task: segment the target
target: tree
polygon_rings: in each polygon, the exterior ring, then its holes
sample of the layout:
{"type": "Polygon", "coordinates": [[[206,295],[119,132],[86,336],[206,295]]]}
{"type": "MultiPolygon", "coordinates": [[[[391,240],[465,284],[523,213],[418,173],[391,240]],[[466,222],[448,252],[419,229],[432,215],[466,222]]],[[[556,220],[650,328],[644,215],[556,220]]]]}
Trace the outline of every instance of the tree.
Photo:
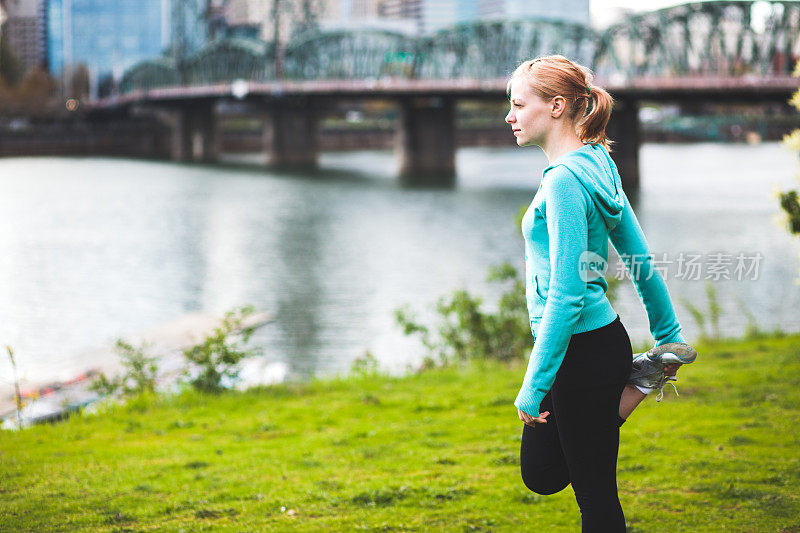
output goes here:
{"type": "Polygon", "coordinates": [[[83,100],[88,99],[90,92],[90,74],[86,64],[81,63],[72,71],[70,78],[70,84],[68,88],[68,97],[83,100]]]}
{"type": "Polygon", "coordinates": [[[24,74],[24,67],[13,52],[9,44],[5,34],[0,34],[0,83],[10,87],[15,86],[21,81],[24,74]]]}
{"type": "Polygon", "coordinates": [[[62,109],[56,90],[58,86],[57,82],[46,72],[40,67],[36,66],[28,70],[21,82],[12,88],[0,82],[0,112],[11,114],[20,114],[35,117],[51,116],[62,109]]]}
{"type": "MultiPolygon", "coordinates": [[[[788,229],[792,235],[796,235],[800,234],[800,199],[797,189],[779,193],[779,202],[788,219],[788,229]]],[[[784,136],[782,143],[789,148],[800,154],[800,129],[797,129],[784,136]]],[[[792,96],[788,102],[793,106],[800,111],[800,88],[792,96]]],[[[792,75],[795,77],[800,77],[800,60],[796,64],[792,75]]]]}

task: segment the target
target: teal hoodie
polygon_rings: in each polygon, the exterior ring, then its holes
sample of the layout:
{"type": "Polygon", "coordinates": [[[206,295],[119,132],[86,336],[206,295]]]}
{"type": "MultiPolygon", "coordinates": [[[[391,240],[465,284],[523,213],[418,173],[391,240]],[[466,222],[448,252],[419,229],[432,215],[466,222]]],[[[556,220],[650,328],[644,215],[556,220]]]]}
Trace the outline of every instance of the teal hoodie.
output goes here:
{"type": "Polygon", "coordinates": [[[609,239],[628,269],[647,314],[650,330],[658,345],[669,342],[684,342],[665,282],[653,263],[645,237],[623,189],[617,167],[606,150],[601,144],[588,144],[561,156],[544,169],[540,186],[522,220],[521,227],[525,243],[526,293],[531,329],[535,340],[522,386],[514,403],[517,409],[538,417],[541,400],[550,389],[564,357],[571,335],[603,327],[616,319],[617,315],[606,296],[608,285],[603,275],[607,268],[609,239]]]}

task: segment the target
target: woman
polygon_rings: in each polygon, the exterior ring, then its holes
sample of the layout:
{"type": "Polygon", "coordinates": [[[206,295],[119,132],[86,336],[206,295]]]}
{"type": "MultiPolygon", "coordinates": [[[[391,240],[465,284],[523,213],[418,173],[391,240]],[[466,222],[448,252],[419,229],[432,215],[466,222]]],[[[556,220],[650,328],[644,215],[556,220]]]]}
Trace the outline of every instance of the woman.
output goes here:
{"type": "Polygon", "coordinates": [[[553,494],[572,484],[582,516],[582,531],[625,532],[625,520],[617,494],[616,469],[620,426],[647,393],[673,379],[679,365],[693,361],[696,354],[682,336],[664,280],[651,263],[649,248],[622,186],[618,171],[608,152],[611,141],[604,135],[614,101],[604,89],[592,85],[591,71],[557,54],[523,62],[513,73],[506,87],[511,106],[505,121],[511,125],[519,146],[538,145],[549,159],[538,190],[521,222],[525,242],[527,303],[535,341],[523,383],[515,402],[520,420],[524,421],[521,449],[522,478],[527,487],[538,494],[553,494]],[[602,275],[607,267],[609,239],[627,266],[646,309],[656,346],[647,353],[634,356],[628,334],[605,294],[608,286],[602,275]]]}

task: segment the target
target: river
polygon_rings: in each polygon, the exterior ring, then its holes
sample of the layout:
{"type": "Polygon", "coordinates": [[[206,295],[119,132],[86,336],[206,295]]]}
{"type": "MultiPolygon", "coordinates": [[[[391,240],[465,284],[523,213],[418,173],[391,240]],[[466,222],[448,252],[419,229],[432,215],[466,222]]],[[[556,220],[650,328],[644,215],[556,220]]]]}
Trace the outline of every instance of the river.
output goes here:
{"type": "MultiPolygon", "coordinates": [[[[323,152],[318,172],[281,173],[257,167],[258,156],[229,157],[226,163],[206,166],[109,158],[0,158],[0,344],[13,345],[21,378],[30,382],[69,378],[92,365],[80,352],[195,311],[221,313],[237,305],[252,304],[276,317],[252,338],[264,351],[263,361],[282,364],[287,378],[346,372],[354,358],[369,350],[387,372],[400,373],[420,363],[425,352],[417,338],[405,338],[393,319],[393,310],[406,303],[428,321],[433,319],[432,306],[439,297],[463,287],[493,301],[500,289],[485,281],[489,266],[509,261],[524,270],[522,237],[513,217],[532,200],[547,159],[538,148],[462,148],[457,153],[458,184],[452,189],[406,189],[395,180],[397,162],[392,151],[323,152]]],[[[800,265],[800,238],[790,236],[780,223],[775,190],[798,186],[799,156],[775,142],[756,145],[690,144],[645,144],[641,150],[642,188],[631,200],[654,254],[664,262],[664,274],[686,337],[691,341],[700,332],[682,299],[706,309],[705,277],[711,277],[722,307],[721,330],[724,335],[740,335],[748,321],[742,302],[764,329],[800,330],[800,286],[795,283],[800,265]],[[677,262],[694,255],[702,271],[678,270],[677,262]],[[739,255],[748,271],[735,269],[739,255]]],[[[630,281],[624,282],[615,306],[635,343],[649,339],[646,314],[630,281]]],[[[4,352],[0,359],[0,376],[7,384],[12,370],[4,352]]]]}

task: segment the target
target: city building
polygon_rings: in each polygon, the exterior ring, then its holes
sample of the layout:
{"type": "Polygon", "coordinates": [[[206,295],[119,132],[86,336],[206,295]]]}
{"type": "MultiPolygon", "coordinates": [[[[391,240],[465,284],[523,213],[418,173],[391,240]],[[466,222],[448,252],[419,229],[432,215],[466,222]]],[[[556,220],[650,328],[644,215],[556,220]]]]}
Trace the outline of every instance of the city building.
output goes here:
{"type": "Polygon", "coordinates": [[[384,0],[382,10],[383,16],[391,18],[404,18],[416,20],[418,33],[431,33],[443,28],[450,27],[460,23],[491,19],[546,18],[574,22],[589,25],[590,21],[589,0],[384,0]]]}
{"type": "Polygon", "coordinates": [[[422,34],[424,31],[424,21],[422,15],[423,0],[384,0],[381,4],[379,14],[383,19],[402,21],[412,34],[422,34]]]}
{"type": "Polygon", "coordinates": [[[273,42],[277,31],[279,43],[284,44],[290,39],[292,34],[302,26],[307,14],[315,19],[320,17],[326,10],[326,0],[305,0],[301,2],[295,1],[279,0],[276,7],[276,0],[227,0],[223,9],[226,25],[226,35],[233,36],[256,38],[269,42],[273,42]]]}
{"type": "Polygon", "coordinates": [[[344,30],[369,28],[390,30],[413,34],[418,32],[418,20],[410,16],[399,16],[390,9],[391,15],[386,14],[387,0],[311,0],[279,1],[280,8],[276,25],[275,0],[227,0],[223,9],[226,23],[226,35],[259,38],[268,42],[274,41],[277,30],[280,43],[285,44],[294,35],[309,27],[315,27],[323,31],[344,30]]]}
{"type": "Polygon", "coordinates": [[[4,13],[2,17],[0,32],[4,37],[9,47],[26,71],[34,66],[46,66],[46,49],[44,15],[44,0],[5,0],[2,5],[4,13]]]}
{"type": "Polygon", "coordinates": [[[561,20],[583,24],[588,26],[590,22],[590,0],[478,0],[479,6],[478,10],[481,18],[526,18],[537,17],[561,20]]]}
{"type": "Polygon", "coordinates": [[[480,0],[384,0],[382,10],[384,16],[390,18],[401,18],[415,21],[416,29],[418,34],[428,34],[461,23],[475,21],[480,19],[480,0]]]}
{"type": "Polygon", "coordinates": [[[118,81],[126,69],[142,60],[161,56],[170,45],[170,0],[46,0],[47,57],[51,74],[66,81],[74,68],[83,63],[89,72],[90,86],[95,88],[109,78],[118,81]]]}
{"type": "Polygon", "coordinates": [[[318,24],[322,30],[333,29],[354,29],[361,28],[380,29],[410,34],[415,34],[419,32],[419,24],[417,18],[410,16],[404,16],[396,9],[392,10],[392,4],[386,0],[323,0],[324,7],[318,24]]]}

